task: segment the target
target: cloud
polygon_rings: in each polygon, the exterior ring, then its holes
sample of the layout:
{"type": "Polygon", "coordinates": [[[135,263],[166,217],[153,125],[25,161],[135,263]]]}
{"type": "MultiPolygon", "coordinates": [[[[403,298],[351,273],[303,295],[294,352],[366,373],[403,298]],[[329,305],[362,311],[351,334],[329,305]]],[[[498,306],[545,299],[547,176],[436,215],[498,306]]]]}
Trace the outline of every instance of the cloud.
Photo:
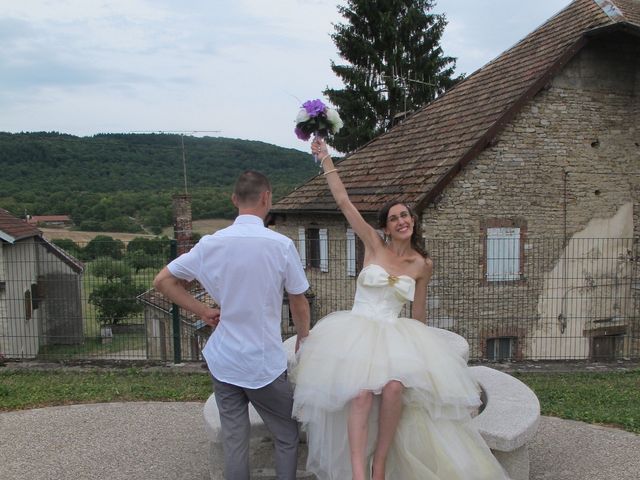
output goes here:
{"type": "MultiPolygon", "coordinates": [[[[342,87],[330,68],[330,60],[341,62],[331,38],[332,24],[344,22],[336,7],[345,0],[183,0],[23,0],[3,2],[0,22],[0,130],[12,131],[53,130],[79,134],[149,130],[222,130],[221,135],[259,140],[305,150],[307,145],[297,140],[291,130],[300,101],[320,97],[325,87],[342,87]]],[[[566,4],[570,0],[539,0],[533,2],[458,0],[437,0],[437,12],[446,12],[449,20],[443,39],[444,54],[458,58],[458,72],[470,73],[498,55],[566,4]]]]}

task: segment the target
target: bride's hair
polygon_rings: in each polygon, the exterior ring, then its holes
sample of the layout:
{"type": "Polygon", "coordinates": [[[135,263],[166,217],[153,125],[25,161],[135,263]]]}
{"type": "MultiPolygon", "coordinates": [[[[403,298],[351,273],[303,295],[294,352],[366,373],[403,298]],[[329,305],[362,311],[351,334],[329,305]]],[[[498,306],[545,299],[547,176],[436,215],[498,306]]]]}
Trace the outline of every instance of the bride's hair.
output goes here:
{"type": "Polygon", "coordinates": [[[388,215],[391,208],[396,205],[401,205],[406,207],[414,222],[413,230],[411,238],[411,247],[415,250],[422,256],[426,258],[429,256],[424,247],[424,242],[422,237],[419,218],[418,217],[410,205],[400,201],[392,201],[385,204],[378,212],[378,227],[382,229],[386,227],[388,215]]]}

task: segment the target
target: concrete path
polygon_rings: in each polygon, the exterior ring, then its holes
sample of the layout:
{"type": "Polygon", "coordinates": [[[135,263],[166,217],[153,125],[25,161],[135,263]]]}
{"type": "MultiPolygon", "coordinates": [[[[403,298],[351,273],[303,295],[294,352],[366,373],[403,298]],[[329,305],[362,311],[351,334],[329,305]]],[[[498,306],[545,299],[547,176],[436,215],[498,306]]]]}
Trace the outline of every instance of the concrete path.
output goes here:
{"type": "MultiPolygon", "coordinates": [[[[203,403],[136,402],[66,406],[0,413],[0,479],[5,480],[65,480],[69,479],[96,480],[208,480],[207,457],[208,447],[202,414],[203,403]]],[[[637,480],[640,469],[640,436],[619,430],[542,416],[538,434],[531,448],[531,480],[637,480]]]]}

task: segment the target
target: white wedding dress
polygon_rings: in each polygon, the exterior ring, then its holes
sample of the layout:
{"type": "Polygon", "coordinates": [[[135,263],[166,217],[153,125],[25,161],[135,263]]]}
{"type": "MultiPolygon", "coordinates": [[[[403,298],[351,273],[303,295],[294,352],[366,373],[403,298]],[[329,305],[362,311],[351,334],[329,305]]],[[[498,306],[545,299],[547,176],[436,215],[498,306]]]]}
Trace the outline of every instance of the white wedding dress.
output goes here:
{"type": "MultiPolygon", "coordinates": [[[[392,277],[380,266],[373,264],[364,267],[358,278],[354,304],[352,311],[338,311],[327,316],[314,327],[300,350],[298,362],[291,373],[295,386],[293,414],[307,431],[309,450],[307,468],[321,480],[347,480],[352,478],[347,430],[349,402],[363,389],[379,393],[389,380],[399,380],[405,387],[403,398],[404,408],[387,461],[386,478],[392,480],[498,480],[508,478],[480,435],[471,425],[471,412],[480,405],[479,388],[470,375],[463,358],[447,350],[441,339],[417,320],[397,317],[405,303],[414,299],[415,281],[408,276],[392,277]]],[[[371,461],[376,438],[379,395],[376,395],[370,417],[368,457],[371,461]]]]}

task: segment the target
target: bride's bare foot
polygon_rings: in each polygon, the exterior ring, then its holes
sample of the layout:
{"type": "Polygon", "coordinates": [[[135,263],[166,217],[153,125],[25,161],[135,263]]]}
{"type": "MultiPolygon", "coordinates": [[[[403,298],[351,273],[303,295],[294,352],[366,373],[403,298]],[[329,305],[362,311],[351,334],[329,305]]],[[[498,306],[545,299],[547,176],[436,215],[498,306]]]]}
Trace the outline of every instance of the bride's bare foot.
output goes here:
{"type": "Polygon", "coordinates": [[[385,476],[384,473],[385,469],[384,466],[378,467],[376,465],[372,465],[372,470],[371,479],[374,480],[385,480],[385,476]]]}

